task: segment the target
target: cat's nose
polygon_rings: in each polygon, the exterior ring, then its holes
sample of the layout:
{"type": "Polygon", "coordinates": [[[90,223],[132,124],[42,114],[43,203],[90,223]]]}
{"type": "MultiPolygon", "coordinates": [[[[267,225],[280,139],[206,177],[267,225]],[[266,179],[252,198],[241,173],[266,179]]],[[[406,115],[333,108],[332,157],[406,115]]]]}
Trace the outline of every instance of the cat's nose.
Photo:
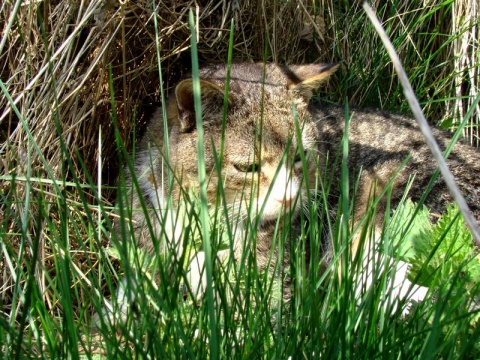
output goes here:
{"type": "Polygon", "coordinates": [[[285,207],[289,207],[294,201],[296,197],[295,195],[290,194],[284,194],[284,196],[274,196],[274,198],[277,202],[284,203],[285,207]]]}

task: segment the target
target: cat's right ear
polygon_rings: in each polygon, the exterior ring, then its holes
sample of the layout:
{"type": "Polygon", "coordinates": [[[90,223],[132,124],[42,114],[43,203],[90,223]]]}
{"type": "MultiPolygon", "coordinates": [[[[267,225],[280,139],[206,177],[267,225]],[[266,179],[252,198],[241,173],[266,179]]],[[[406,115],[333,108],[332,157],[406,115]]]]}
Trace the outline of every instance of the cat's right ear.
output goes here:
{"type": "MultiPolygon", "coordinates": [[[[196,125],[193,90],[193,79],[184,79],[176,86],[175,93],[178,117],[182,132],[187,132],[193,130],[196,125]]],[[[202,108],[205,109],[209,107],[221,108],[223,106],[224,94],[224,90],[215,84],[205,80],[200,80],[201,96],[202,108]]]]}
{"type": "Polygon", "coordinates": [[[287,86],[289,90],[301,97],[307,104],[312,96],[312,91],[316,90],[322,84],[337,70],[340,64],[318,64],[296,65],[282,68],[287,78],[287,86]]]}

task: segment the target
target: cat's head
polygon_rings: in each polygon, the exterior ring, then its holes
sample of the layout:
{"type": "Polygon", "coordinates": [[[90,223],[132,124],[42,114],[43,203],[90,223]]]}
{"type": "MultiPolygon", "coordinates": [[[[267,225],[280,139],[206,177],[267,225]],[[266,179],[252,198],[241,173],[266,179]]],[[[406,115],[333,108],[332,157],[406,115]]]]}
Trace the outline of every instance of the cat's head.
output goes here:
{"type": "MultiPolygon", "coordinates": [[[[200,82],[206,170],[209,178],[208,199],[213,204],[218,196],[218,184],[222,186],[227,204],[231,210],[243,217],[256,217],[260,214],[260,223],[276,220],[285,208],[298,212],[301,206],[301,198],[307,196],[307,189],[313,189],[313,182],[308,184],[303,179],[303,174],[310,174],[311,182],[319,163],[317,146],[318,138],[317,128],[306,108],[313,91],[337,69],[338,65],[322,65],[280,66],[273,64],[232,64],[227,96],[226,91],[227,68],[223,66],[208,67],[200,71],[200,82]]],[[[184,188],[198,186],[197,163],[197,132],[192,79],[185,79],[176,86],[174,98],[169,101],[168,114],[170,130],[170,151],[171,163],[184,188]]]]}

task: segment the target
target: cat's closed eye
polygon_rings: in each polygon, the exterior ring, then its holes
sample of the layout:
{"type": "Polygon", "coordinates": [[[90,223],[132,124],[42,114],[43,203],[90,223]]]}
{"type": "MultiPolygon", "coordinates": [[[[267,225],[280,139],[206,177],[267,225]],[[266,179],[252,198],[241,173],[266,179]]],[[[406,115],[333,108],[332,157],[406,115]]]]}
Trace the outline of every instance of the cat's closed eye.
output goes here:
{"type": "Polygon", "coordinates": [[[260,172],[260,164],[252,163],[237,163],[233,165],[235,166],[234,167],[237,171],[247,173],[256,172],[260,172]]]}

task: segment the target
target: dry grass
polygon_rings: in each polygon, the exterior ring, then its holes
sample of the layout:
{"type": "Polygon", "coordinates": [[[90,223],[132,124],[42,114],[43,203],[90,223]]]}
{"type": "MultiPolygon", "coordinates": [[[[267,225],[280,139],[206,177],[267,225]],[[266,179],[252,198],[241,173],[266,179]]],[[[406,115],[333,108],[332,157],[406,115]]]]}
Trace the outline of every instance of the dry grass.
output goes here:
{"type": "MultiPolygon", "coordinates": [[[[14,4],[3,6],[1,17],[2,27],[8,30],[0,61],[5,64],[2,70],[2,79],[38,145],[45,155],[49,164],[61,164],[61,153],[55,119],[59,120],[64,141],[74,159],[77,149],[94,178],[97,174],[98,140],[98,128],[103,128],[104,175],[111,175],[110,161],[115,152],[110,115],[112,110],[109,91],[109,66],[112,71],[112,85],[115,92],[116,113],[122,137],[127,140],[132,129],[132,119],[136,111],[145,101],[159,102],[158,69],[152,2],[144,0],[120,4],[110,1],[47,1],[39,3],[39,12],[35,6],[21,5],[13,25],[7,29],[7,21],[14,9],[14,4]]],[[[269,39],[268,59],[283,62],[298,62],[308,47],[299,47],[302,37],[312,38],[312,29],[304,24],[305,10],[291,2],[255,1],[242,3],[242,8],[232,9],[236,2],[203,1],[198,7],[196,1],[165,1],[156,10],[159,32],[160,52],[166,88],[189,68],[189,30],[187,24],[188,9],[193,8],[198,16],[201,61],[225,62],[231,17],[236,21],[235,58],[239,60],[263,60],[267,35],[269,39]]],[[[2,152],[9,167],[15,162],[7,148],[15,146],[20,154],[25,153],[26,131],[22,126],[17,126],[18,120],[6,98],[0,100],[2,135],[2,152]]],[[[58,179],[64,176],[61,168],[54,167],[54,174],[58,179]]],[[[42,166],[39,156],[35,155],[32,163],[42,166]]],[[[78,175],[83,172],[77,167],[78,175]]]]}

